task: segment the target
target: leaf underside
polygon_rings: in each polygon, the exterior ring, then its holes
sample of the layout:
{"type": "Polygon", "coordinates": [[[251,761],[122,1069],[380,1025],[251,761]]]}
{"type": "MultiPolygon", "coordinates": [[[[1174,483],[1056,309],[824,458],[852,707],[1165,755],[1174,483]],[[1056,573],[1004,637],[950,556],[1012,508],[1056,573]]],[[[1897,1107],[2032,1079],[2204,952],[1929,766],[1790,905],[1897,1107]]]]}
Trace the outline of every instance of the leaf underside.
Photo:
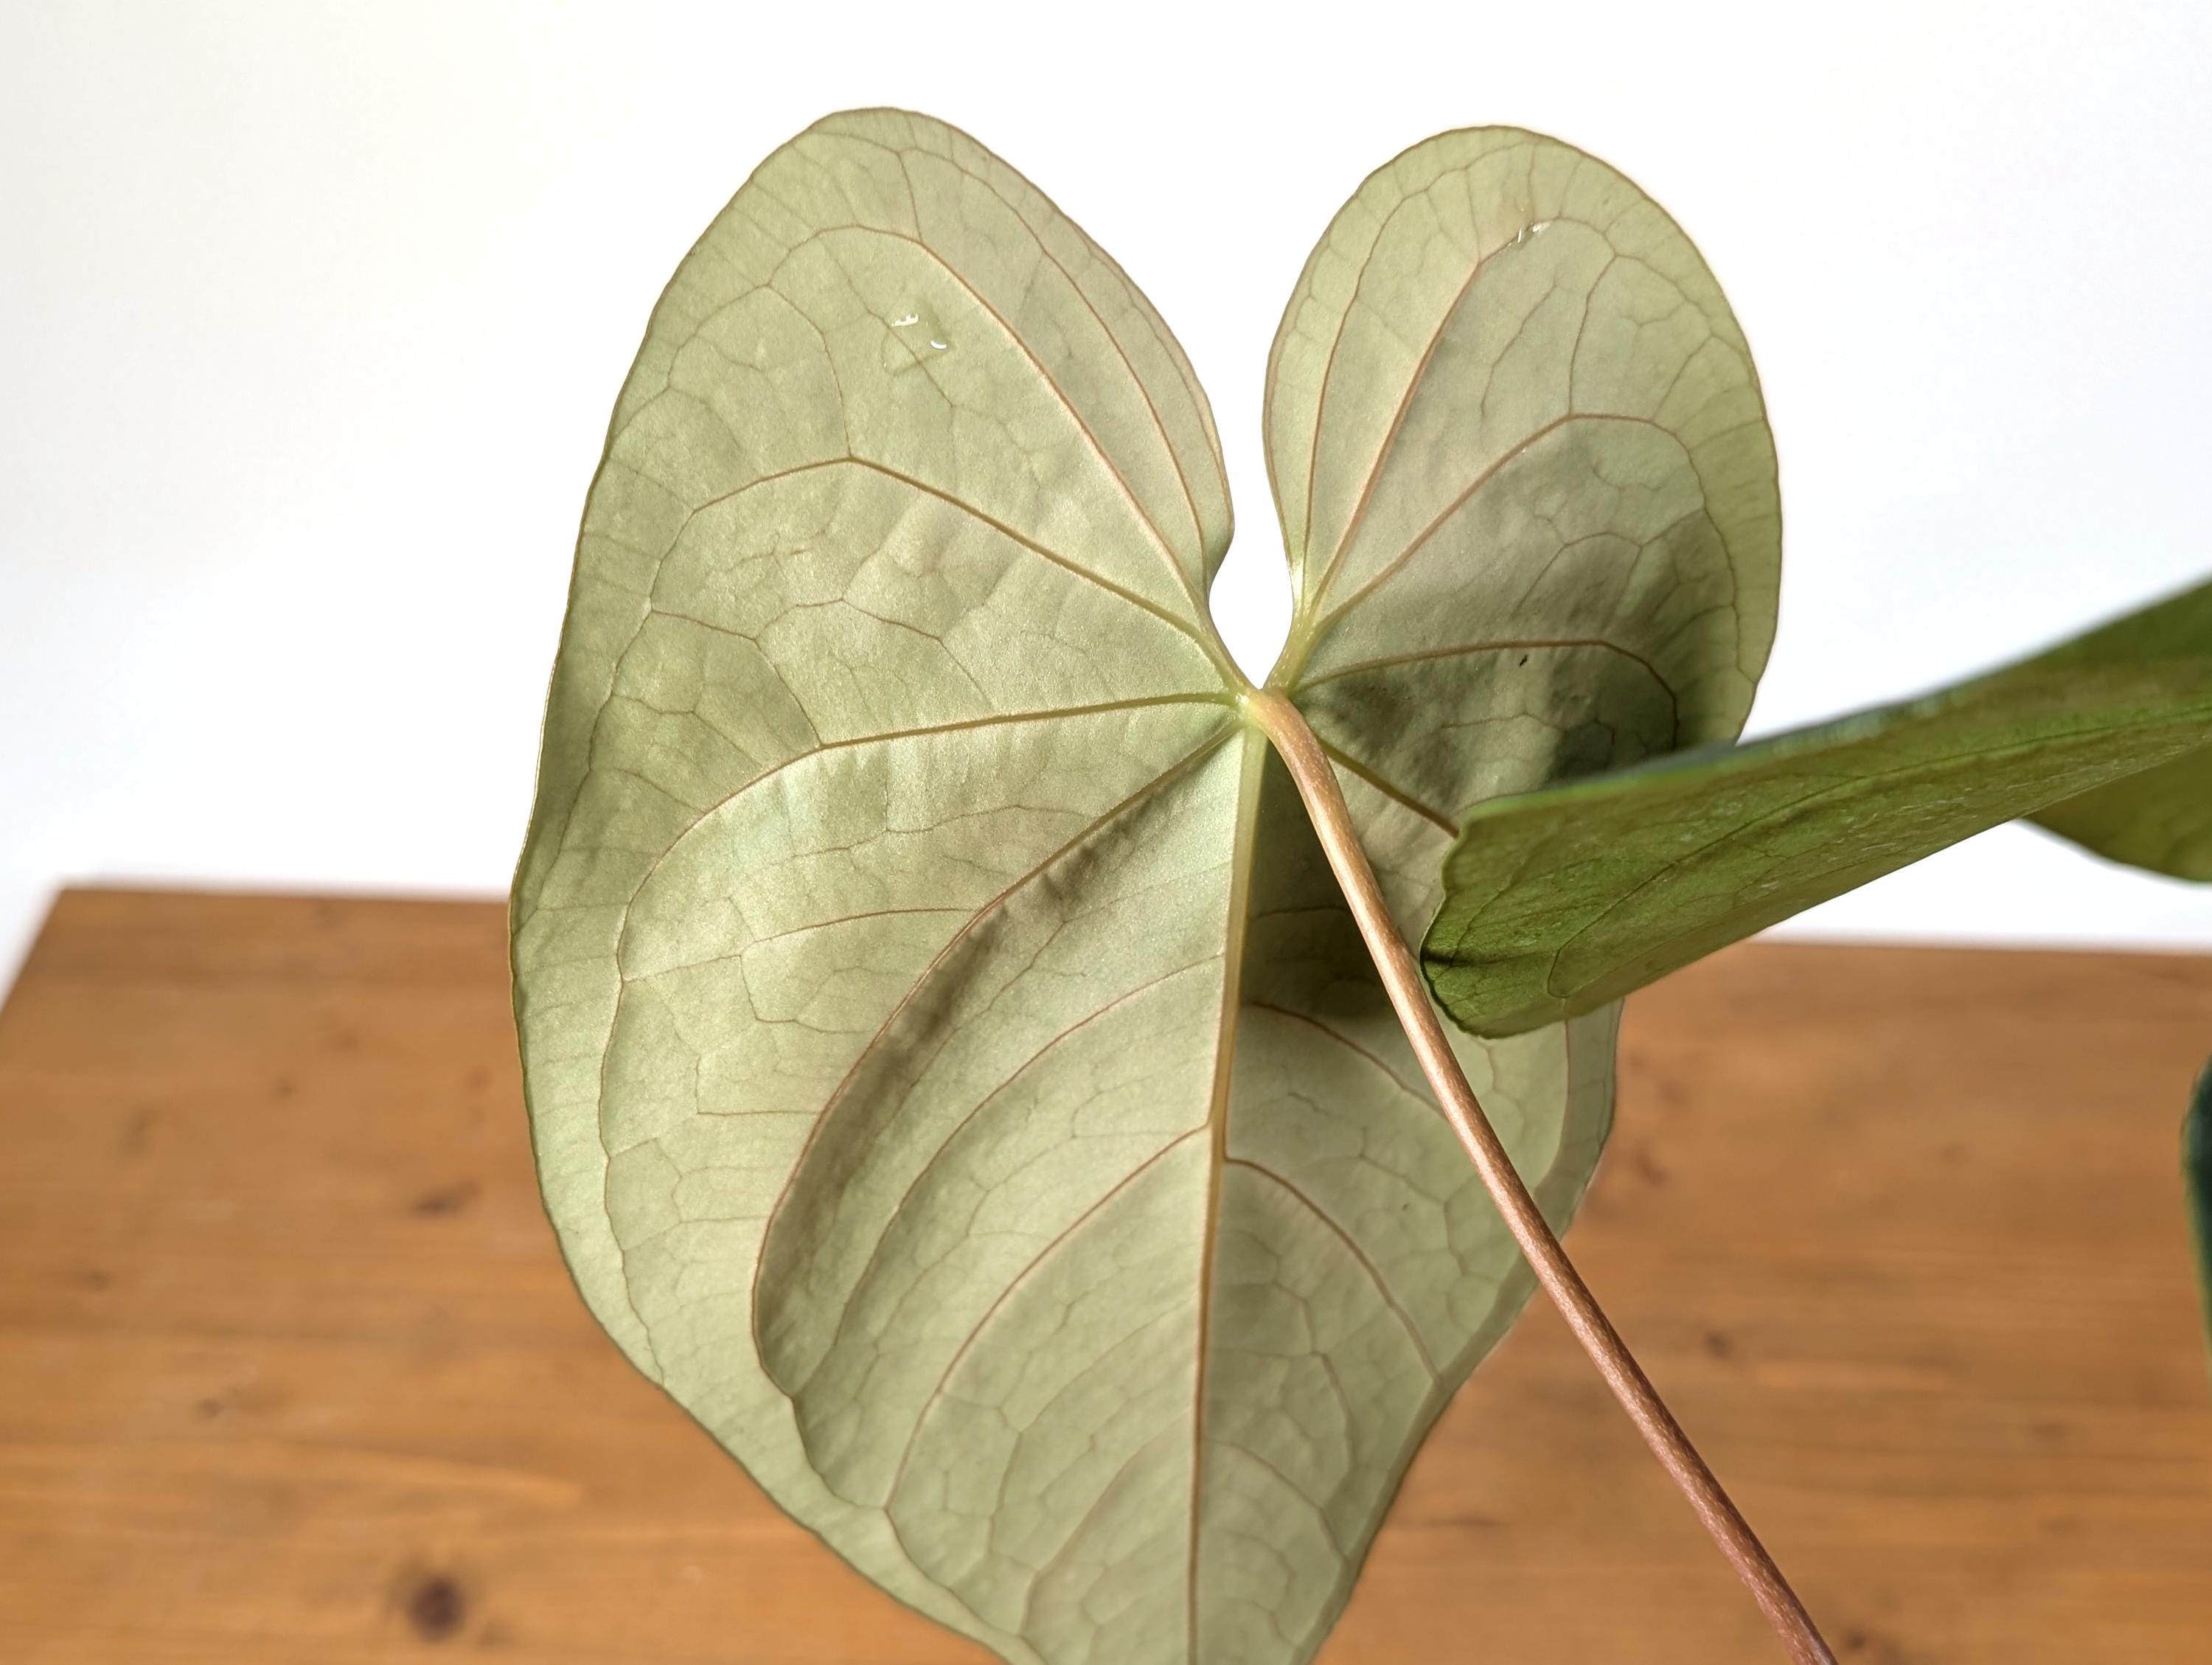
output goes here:
{"type": "MultiPolygon", "coordinates": [[[[1025,180],[964,136],[925,117],[877,111],[829,118],[769,160],[686,257],[653,316],[588,500],[514,911],[517,1011],[542,1188],[576,1282],[609,1333],[793,1513],[888,1591],[1017,1662],[1300,1662],[1320,1645],[1426,1426],[1526,1300],[1528,1273],[1424,1085],[1288,781],[1254,728],[1202,599],[1231,536],[1229,504],[1211,412],[1180,348],[1129,280],[1025,180]]],[[[1270,360],[1267,446],[1297,601],[1276,676],[1324,738],[1402,928],[1425,922],[1452,830],[1477,801],[1735,732],[1771,641],[1779,538],[1772,453],[1748,355],[1716,286],[1681,233],[1618,173],[1537,135],[1484,129],[1431,139],[1373,175],[1332,225],[1296,289],[1270,360]]],[[[1459,1042],[1468,1073],[1549,1217],[1564,1225],[1587,1182],[1611,1115],[1614,1009],[1504,1042],[1459,1042]]]]}
{"type": "Polygon", "coordinates": [[[1486,805],[1467,819],[1445,867],[1446,898],[1424,942],[1423,958],[1435,995],[1457,1023],[1479,1034],[1508,1036],[1602,1006],[1704,954],[1998,823],[2027,815],[2106,855],[2186,877],[2212,877],[2212,583],[2148,606],[2017,664],[1936,693],[1735,748],[1716,748],[1486,805]]]}

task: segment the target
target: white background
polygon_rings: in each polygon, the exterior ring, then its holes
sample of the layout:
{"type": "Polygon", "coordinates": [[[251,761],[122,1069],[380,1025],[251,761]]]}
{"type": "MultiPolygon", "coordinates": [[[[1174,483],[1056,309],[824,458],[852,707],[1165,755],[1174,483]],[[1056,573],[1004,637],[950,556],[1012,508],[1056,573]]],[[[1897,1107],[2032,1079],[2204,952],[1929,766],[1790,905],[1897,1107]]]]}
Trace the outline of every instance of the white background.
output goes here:
{"type": "MultiPolygon", "coordinates": [[[[0,3],[0,977],[58,882],[90,878],[469,893],[501,890],[521,835],[575,522],[612,400],[657,291],[693,237],[769,149],[831,108],[896,102],[963,125],[1042,185],[1135,275],[1183,338],[1218,408],[1244,530],[1215,602],[1241,658],[1264,668],[1288,605],[1257,442],[1260,379],[1279,307],[1314,239],[1366,170],[1437,129],[1499,121],[1550,130],[1623,167],[1691,229],[1728,289],[1758,354],[1781,452],[1789,544],[1780,640],[1753,723],[1764,732],[1945,680],[2212,570],[2205,521],[2212,379],[2212,9],[2197,3],[1945,8],[1342,3],[1326,9],[781,0],[774,5],[0,3]]],[[[1804,918],[1794,929],[1833,934],[2212,945],[2212,892],[2142,878],[2007,828],[1804,918]]]]}

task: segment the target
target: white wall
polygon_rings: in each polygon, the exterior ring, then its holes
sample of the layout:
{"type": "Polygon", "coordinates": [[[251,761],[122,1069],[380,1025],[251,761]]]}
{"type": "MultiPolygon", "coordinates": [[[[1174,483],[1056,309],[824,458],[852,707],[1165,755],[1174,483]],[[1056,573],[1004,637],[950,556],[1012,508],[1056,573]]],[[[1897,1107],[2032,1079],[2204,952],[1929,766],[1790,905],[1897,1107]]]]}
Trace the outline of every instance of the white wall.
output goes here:
{"type": "MultiPolygon", "coordinates": [[[[1942,680],[2212,570],[2203,513],[2212,328],[2205,288],[2212,179],[2212,8],[2002,4],[1968,8],[1341,3],[1292,22],[1234,22],[1206,4],[94,4],[0,3],[0,968],[59,881],[87,877],[492,893],[502,888],[520,835],[574,525],[613,397],[656,292],[691,239],[767,150],[832,107],[899,102],[962,124],[1042,183],[1139,277],[1188,344],[1219,411],[1245,530],[1218,600],[1240,654],[1264,665],[1286,608],[1257,442],[1257,389],[1279,307],[1314,238],[1364,171],[1435,129],[1498,120],[1549,129],[1623,166],[1686,223],[1726,284],[1759,354],[1781,448],[1790,544],[1780,641],[1753,726],[1765,731],[1942,680]]],[[[1799,928],[1904,936],[2212,943],[2212,894],[2143,879],[2008,828],[1812,915],[1799,928]]]]}

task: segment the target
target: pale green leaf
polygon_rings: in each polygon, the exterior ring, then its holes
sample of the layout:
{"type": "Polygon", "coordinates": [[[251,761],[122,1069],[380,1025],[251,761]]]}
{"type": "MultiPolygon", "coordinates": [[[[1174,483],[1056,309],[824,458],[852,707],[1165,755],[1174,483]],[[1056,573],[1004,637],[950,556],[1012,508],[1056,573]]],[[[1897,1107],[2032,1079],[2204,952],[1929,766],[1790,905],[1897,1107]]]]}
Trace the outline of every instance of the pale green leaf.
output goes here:
{"type": "MultiPolygon", "coordinates": [[[[2062,830],[2137,771],[2162,769],[2165,781],[2201,779],[2212,733],[2212,583],[2158,603],[2015,665],[1940,692],[1736,748],[1706,750],[1484,805],[1468,819],[1445,866],[1448,895],[1423,947],[1433,992],[1455,1020],[1477,1033],[1506,1036],[1601,1006],[1704,954],[1996,824],[2062,804],[2051,822],[2062,830]]],[[[2192,805],[2174,828],[2202,825],[2203,806],[2192,805]]],[[[2118,845],[2119,823],[2107,814],[2097,831],[2118,845]]]]}
{"type": "MultiPolygon", "coordinates": [[[[1302,1662],[1332,1624],[1404,1468],[1432,1418],[1526,1300],[1528,1274],[1419,1075],[1288,781],[1253,728],[1201,599],[1230,534],[1219,454],[1204,397],[1167,330],[1122,274],[1027,183],[968,138],[925,118],[879,111],[830,118],[769,159],[688,256],[654,316],[588,502],[514,912],[518,1015],[544,1193],[580,1288],[615,1339],[795,1515],[887,1589],[1017,1662],[1302,1662]]],[[[1285,318],[1268,395],[1271,453],[1302,591],[1291,650],[1279,673],[1346,762],[1346,788],[1404,928],[1424,922],[1461,805],[1736,729],[1771,632],[1777,530],[1771,456],[1741,339],[1688,243],[1619,175],[1552,141],[1489,131],[1445,136],[1378,173],[1331,228],[1285,318]],[[1314,568],[1313,504],[1331,517],[1330,574],[1314,568]]],[[[1564,1224],[1587,1181],[1611,1112],[1613,1011],[1505,1042],[1461,1042],[1468,1073],[1545,1209],[1564,1224]]]]}

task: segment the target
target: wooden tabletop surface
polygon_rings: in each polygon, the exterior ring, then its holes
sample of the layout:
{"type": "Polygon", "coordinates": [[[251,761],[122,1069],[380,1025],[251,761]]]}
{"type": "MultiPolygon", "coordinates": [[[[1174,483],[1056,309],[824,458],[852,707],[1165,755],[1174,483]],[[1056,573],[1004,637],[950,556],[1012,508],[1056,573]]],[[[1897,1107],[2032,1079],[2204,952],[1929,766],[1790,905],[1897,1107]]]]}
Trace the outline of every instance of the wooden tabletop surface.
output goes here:
{"type": "MultiPolygon", "coordinates": [[[[526,1144],[496,906],[82,890],[62,896],[0,1019],[0,1661],[346,1665],[453,1656],[615,1665],[949,1665],[984,1656],[880,1596],[771,1506],[599,1333],[568,1284],[536,1199],[526,1144]]],[[[2191,1076],[2212,1046],[2212,958],[1752,945],[1729,951],[1631,1002],[1618,1132],[1570,1247],[1673,1404],[1819,1615],[1845,1665],[2152,1664],[2212,1659],[2212,1407],[2178,1198],[2174,1136],[2191,1076]]],[[[1457,1400],[1414,1468],[1323,1665],[1681,1665],[1778,1660],[1760,1621],[1541,1303],[1457,1400]]]]}

